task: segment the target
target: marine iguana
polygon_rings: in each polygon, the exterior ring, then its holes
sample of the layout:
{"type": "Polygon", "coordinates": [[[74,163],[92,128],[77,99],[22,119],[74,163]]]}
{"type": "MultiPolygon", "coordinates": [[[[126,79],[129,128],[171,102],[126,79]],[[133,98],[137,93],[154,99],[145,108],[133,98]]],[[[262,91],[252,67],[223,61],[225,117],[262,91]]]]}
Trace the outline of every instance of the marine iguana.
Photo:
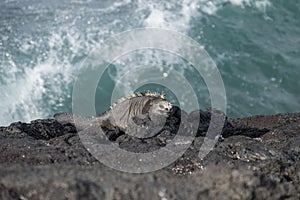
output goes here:
{"type": "Polygon", "coordinates": [[[171,112],[172,104],[166,99],[164,94],[155,93],[149,91],[141,92],[135,93],[129,96],[122,98],[112,105],[109,110],[97,116],[90,117],[86,117],[77,115],[70,113],[59,113],[54,115],[54,118],[59,122],[63,124],[70,123],[76,126],[77,130],[79,131],[89,127],[92,123],[93,124],[97,123],[98,128],[106,128],[112,130],[120,130],[130,135],[141,138],[145,138],[150,137],[158,133],[162,129],[165,124],[166,120],[171,112]],[[76,124],[73,122],[76,117],[76,124]]]}

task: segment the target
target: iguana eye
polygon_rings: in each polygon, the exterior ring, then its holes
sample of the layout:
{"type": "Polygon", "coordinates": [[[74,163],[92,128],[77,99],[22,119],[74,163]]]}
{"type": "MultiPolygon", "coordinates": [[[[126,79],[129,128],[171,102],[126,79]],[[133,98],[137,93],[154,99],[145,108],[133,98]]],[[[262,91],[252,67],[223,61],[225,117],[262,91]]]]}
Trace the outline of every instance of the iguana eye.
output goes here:
{"type": "Polygon", "coordinates": [[[164,106],[160,104],[159,103],[159,107],[160,109],[164,109],[164,106]]]}

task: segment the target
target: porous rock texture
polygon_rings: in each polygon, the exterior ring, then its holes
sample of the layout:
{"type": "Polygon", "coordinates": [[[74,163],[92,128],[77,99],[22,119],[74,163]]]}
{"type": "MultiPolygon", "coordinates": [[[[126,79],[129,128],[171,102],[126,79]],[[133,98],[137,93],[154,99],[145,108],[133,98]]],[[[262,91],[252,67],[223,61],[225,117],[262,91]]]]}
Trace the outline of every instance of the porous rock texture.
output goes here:
{"type": "MultiPolygon", "coordinates": [[[[16,122],[7,127],[0,127],[0,199],[122,199],[126,200],[137,199],[237,199],[300,199],[300,113],[263,116],[255,116],[238,119],[226,119],[222,133],[222,136],[218,137],[214,148],[202,159],[198,156],[209,126],[211,117],[211,110],[201,111],[194,111],[188,114],[176,108],[168,120],[165,127],[159,134],[147,139],[137,138],[121,132],[117,133],[106,130],[108,140],[126,151],[139,152],[152,152],[167,145],[176,135],[180,123],[188,123],[197,129],[193,142],[181,157],[167,167],[153,172],[138,174],[120,172],[106,166],[93,157],[82,143],[75,127],[70,124],[60,124],[53,119],[46,119],[36,120],[29,123],[16,122]]],[[[189,134],[187,129],[183,129],[184,134],[189,134]]]]}

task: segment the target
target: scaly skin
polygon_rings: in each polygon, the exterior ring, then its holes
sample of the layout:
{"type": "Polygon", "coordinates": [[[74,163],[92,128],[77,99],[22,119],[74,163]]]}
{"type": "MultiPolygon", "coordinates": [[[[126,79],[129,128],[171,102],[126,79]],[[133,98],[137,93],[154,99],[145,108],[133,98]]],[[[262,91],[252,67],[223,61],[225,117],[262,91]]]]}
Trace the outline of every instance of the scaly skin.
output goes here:
{"type": "Polygon", "coordinates": [[[120,130],[127,133],[131,134],[137,137],[148,137],[152,136],[158,132],[163,127],[172,107],[171,103],[165,99],[164,95],[148,92],[141,93],[135,93],[132,95],[123,98],[113,104],[109,110],[95,117],[84,117],[68,113],[59,113],[54,116],[57,121],[61,123],[69,123],[74,124],[74,118],[76,118],[76,127],[78,130],[82,130],[86,128],[90,124],[96,122],[99,124],[99,128],[104,127],[110,129],[120,130]]]}

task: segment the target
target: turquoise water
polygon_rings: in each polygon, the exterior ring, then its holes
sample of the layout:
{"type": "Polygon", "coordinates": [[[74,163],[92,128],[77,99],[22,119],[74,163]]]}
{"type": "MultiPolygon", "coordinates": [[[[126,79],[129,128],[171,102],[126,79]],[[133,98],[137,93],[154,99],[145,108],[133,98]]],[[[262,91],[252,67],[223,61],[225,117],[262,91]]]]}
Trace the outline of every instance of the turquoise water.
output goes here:
{"type": "MultiPolygon", "coordinates": [[[[7,125],[14,121],[29,121],[34,119],[51,117],[55,112],[72,111],[72,88],[84,60],[95,46],[102,43],[114,34],[135,28],[148,27],[158,27],[174,30],[189,36],[198,42],[209,54],[218,66],[224,82],[227,96],[227,114],[231,117],[240,117],[259,114],[273,114],[281,112],[300,112],[299,94],[300,80],[300,1],[234,0],[203,0],[199,1],[191,0],[174,0],[163,2],[157,0],[147,1],[142,0],[108,1],[55,0],[50,2],[43,0],[6,0],[0,2],[0,89],[1,93],[0,116],[0,125],[7,125]]],[[[108,108],[110,104],[111,92],[120,76],[120,72],[125,71],[134,66],[136,57],[132,55],[131,59],[125,59],[111,67],[107,71],[98,87],[96,98],[96,111],[101,112],[108,108]]],[[[197,94],[202,108],[210,107],[210,97],[205,84],[201,78],[188,70],[186,62],[168,57],[156,56],[157,60],[162,59],[159,63],[174,68],[186,76],[197,94]]],[[[163,89],[156,84],[139,88],[159,91],[163,89]]],[[[150,63],[150,58],[146,56],[141,60],[146,64],[150,63]]],[[[171,99],[172,94],[168,93],[171,99]]]]}

